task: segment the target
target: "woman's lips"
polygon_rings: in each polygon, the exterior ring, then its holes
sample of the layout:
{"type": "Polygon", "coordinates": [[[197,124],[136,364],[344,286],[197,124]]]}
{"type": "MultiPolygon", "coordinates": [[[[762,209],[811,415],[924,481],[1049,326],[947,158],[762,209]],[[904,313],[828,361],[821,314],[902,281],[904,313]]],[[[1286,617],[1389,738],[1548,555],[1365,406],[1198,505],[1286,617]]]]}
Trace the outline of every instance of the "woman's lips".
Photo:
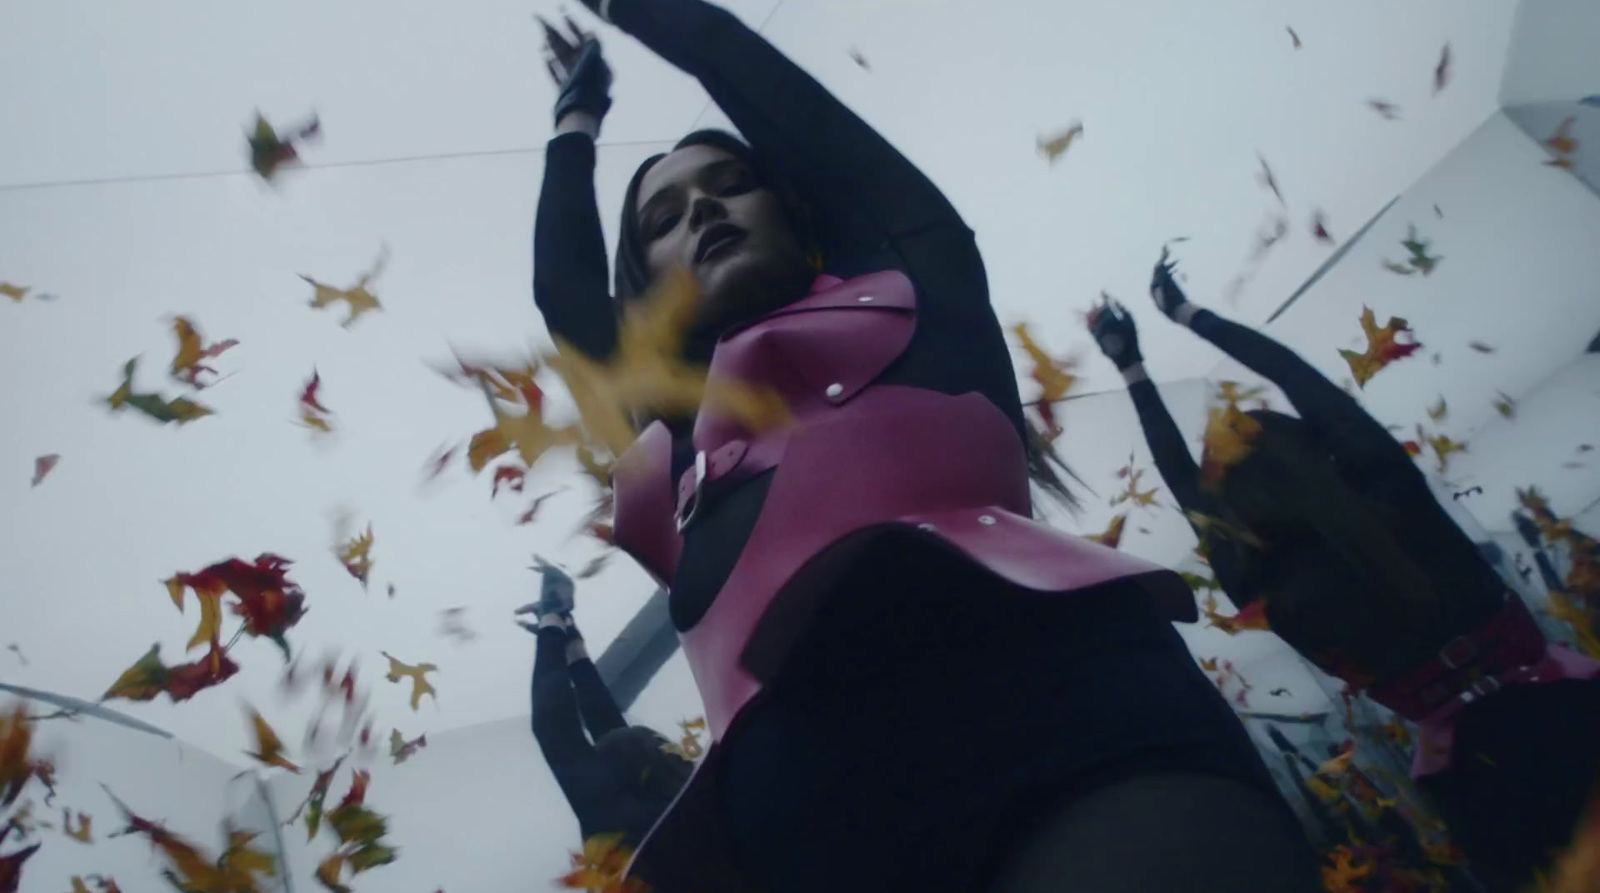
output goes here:
{"type": "Polygon", "coordinates": [[[703,235],[697,250],[696,263],[702,263],[713,261],[730,253],[746,239],[747,233],[740,228],[727,224],[720,224],[703,235]]]}

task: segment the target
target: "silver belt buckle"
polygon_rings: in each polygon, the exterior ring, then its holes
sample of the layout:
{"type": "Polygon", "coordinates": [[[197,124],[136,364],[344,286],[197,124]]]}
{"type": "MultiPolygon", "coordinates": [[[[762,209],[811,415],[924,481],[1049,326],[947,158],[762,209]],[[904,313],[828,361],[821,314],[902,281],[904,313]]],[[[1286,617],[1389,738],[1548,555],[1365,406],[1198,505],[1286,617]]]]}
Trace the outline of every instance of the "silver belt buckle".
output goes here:
{"type": "Polygon", "coordinates": [[[701,501],[702,488],[706,478],[708,469],[708,460],[706,451],[698,451],[695,456],[694,467],[694,489],[677,519],[677,531],[682,533],[696,514],[701,501]]]}

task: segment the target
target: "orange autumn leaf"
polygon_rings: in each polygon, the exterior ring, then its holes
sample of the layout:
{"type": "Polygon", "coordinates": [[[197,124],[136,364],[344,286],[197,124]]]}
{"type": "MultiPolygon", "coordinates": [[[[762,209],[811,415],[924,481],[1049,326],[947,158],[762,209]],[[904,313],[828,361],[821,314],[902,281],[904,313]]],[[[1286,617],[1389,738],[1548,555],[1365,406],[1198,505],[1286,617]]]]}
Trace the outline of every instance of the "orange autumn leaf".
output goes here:
{"type": "Polygon", "coordinates": [[[213,861],[195,844],[170,831],[163,825],[136,815],[107,789],[107,793],[130,824],[122,834],[144,834],[166,859],[168,868],[162,872],[174,886],[186,893],[261,893],[264,879],[277,876],[277,865],[269,854],[249,848],[256,834],[226,830],[227,846],[221,856],[213,861]]]}
{"type": "Polygon", "coordinates": [[[286,758],[282,741],[274,730],[257,711],[250,709],[248,713],[251,721],[252,733],[256,743],[257,751],[245,753],[264,765],[283,768],[298,775],[301,768],[286,758]]]}
{"type": "Polygon", "coordinates": [[[170,373],[173,378],[198,389],[205,387],[200,378],[203,373],[215,374],[215,370],[203,365],[203,361],[219,356],[239,343],[235,338],[207,345],[192,320],[183,316],[173,318],[173,330],[178,342],[178,349],[171,364],[170,373]]]}
{"type": "Polygon", "coordinates": [[[1440,434],[1438,435],[1421,435],[1423,440],[1434,453],[1438,466],[1439,472],[1443,473],[1448,471],[1450,455],[1468,452],[1468,445],[1454,440],[1447,435],[1440,434]]]}
{"type": "Polygon", "coordinates": [[[187,700],[202,690],[221,684],[239,671],[239,665],[231,660],[221,648],[214,648],[205,656],[194,662],[168,667],[159,658],[159,644],[156,644],[137,662],[122,674],[99,700],[122,699],[138,701],[151,701],[164,691],[174,703],[187,700]]]}
{"type": "MultiPolygon", "coordinates": [[[[701,302],[699,286],[687,270],[677,268],[659,278],[641,299],[627,303],[620,322],[617,347],[611,359],[602,362],[589,357],[558,337],[556,355],[547,358],[547,365],[562,377],[578,409],[586,438],[605,447],[614,457],[623,454],[636,435],[632,419],[642,415],[668,416],[693,414],[700,409],[731,416],[753,433],[779,427],[791,420],[788,409],[775,391],[732,381],[708,382],[705,369],[683,360],[684,347],[701,302]]],[[[533,464],[524,449],[524,464],[533,464]]]]}
{"type": "MultiPolygon", "coordinates": [[[[475,472],[479,472],[493,459],[515,448],[524,467],[530,467],[552,447],[579,443],[579,430],[574,426],[552,427],[543,419],[543,394],[529,379],[528,387],[513,390],[514,403],[523,407],[524,412],[512,413],[501,407],[502,398],[489,383],[482,384],[487,402],[495,419],[495,425],[473,435],[468,444],[468,465],[475,472]]],[[[496,490],[502,479],[497,469],[496,490]]]]}
{"type": "Polygon", "coordinates": [[[1040,385],[1041,393],[1037,407],[1048,429],[1045,433],[1052,439],[1061,433],[1061,428],[1055,423],[1053,404],[1065,398],[1080,379],[1075,372],[1079,364],[1078,358],[1055,359],[1033,337],[1026,323],[1019,323],[1012,327],[1012,331],[1022,349],[1031,358],[1030,377],[1040,385]]]}
{"type": "Polygon", "coordinates": [[[1269,630],[1270,626],[1266,615],[1264,601],[1255,601],[1231,616],[1222,615],[1216,609],[1214,597],[1201,612],[1212,626],[1230,635],[1234,635],[1241,631],[1252,630],[1269,630]]]}
{"type": "Polygon", "coordinates": [[[412,682],[411,705],[413,712],[417,710],[424,695],[437,699],[437,692],[426,678],[426,674],[438,670],[437,666],[431,663],[424,663],[413,666],[402,662],[385,652],[380,652],[389,662],[389,670],[386,677],[389,682],[398,682],[404,677],[409,677],[412,682]]]}
{"type": "Polygon", "coordinates": [[[373,562],[369,554],[375,542],[372,526],[369,522],[365,532],[335,546],[335,554],[348,573],[362,584],[366,589],[373,562]]]}
{"type": "Polygon", "coordinates": [[[1211,657],[1209,658],[1199,658],[1198,663],[1202,670],[1208,672],[1216,672],[1218,668],[1219,657],[1211,657]]]}
{"type": "Polygon", "coordinates": [[[59,462],[61,457],[57,454],[46,454],[35,458],[35,468],[31,483],[31,487],[38,487],[59,462]]]}
{"type": "Polygon", "coordinates": [[[300,278],[312,286],[315,292],[308,306],[319,309],[341,302],[347,305],[350,314],[341,325],[348,328],[362,315],[382,308],[377,298],[370,290],[371,283],[382,273],[389,259],[389,249],[385,244],[371,269],[361,275],[353,285],[344,289],[334,288],[301,273],[300,278]]]}
{"type": "Polygon", "coordinates": [[[28,721],[25,704],[17,702],[10,711],[0,715],[0,806],[8,807],[15,801],[31,779],[38,779],[54,794],[54,765],[47,759],[38,757],[32,753],[32,724],[28,721]]]}
{"type": "Polygon", "coordinates": [[[1201,470],[1201,482],[1204,487],[1214,490],[1219,487],[1228,470],[1244,460],[1253,449],[1253,443],[1263,430],[1261,423],[1239,409],[1236,403],[1231,402],[1210,410],[1204,435],[1201,470]]]}
{"type": "Polygon", "coordinates": [[[1129,463],[1118,470],[1117,477],[1127,481],[1125,489],[1111,498],[1108,504],[1114,507],[1128,501],[1137,506],[1153,506],[1158,489],[1154,488],[1146,491],[1139,490],[1139,483],[1145,473],[1144,469],[1134,468],[1133,459],[1131,455],[1129,463]]]}
{"type": "Polygon", "coordinates": [[[1413,340],[1402,342],[1398,339],[1403,335],[1410,337],[1415,336],[1405,319],[1393,317],[1381,328],[1377,326],[1374,312],[1369,308],[1363,307],[1360,323],[1367,340],[1367,350],[1361,353],[1342,348],[1339,352],[1349,366],[1358,386],[1362,388],[1376,374],[1391,363],[1409,356],[1421,349],[1422,345],[1413,340]]]}
{"type": "Polygon", "coordinates": [[[622,834],[602,834],[589,837],[584,842],[582,851],[571,854],[571,872],[556,879],[557,885],[569,889],[578,889],[603,893],[648,893],[650,887],[638,878],[623,878],[633,852],[622,843],[622,834]]]}
{"type": "Polygon", "coordinates": [[[1127,519],[1127,514],[1123,513],[1114,517],[1105,530],[1097,534],[1087,536],[1084,538],[1113,549],[1118,548],[1123,534],[1127,519]]]}
{"type": "Polygon", "coordinates": [[[1363,893],[1363,888],[1355,883],[1374,872],[1374,864],[1358,856],[1349,845],[1341,844],[1328,855],[1332,864],[1323,866],[1321,872],[1325,893],[1363,893]]]}

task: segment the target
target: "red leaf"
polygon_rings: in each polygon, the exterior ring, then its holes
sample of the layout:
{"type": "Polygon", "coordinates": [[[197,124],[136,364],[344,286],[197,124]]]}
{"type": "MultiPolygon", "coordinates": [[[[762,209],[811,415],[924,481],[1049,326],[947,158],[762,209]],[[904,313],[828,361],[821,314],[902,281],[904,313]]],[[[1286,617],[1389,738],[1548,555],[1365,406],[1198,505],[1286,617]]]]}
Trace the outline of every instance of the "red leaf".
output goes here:
{"type": "Polygon", "coordinates": [[[346,807],[362,805],[370,782],[370,772],[359,770],[353,773],[351,787],[337,808],[342,809],[346,807]]]}
{"type": "Polygon", "coordinates": [[[1312,234],[1317,241],[1326,244],[1334,244],[1335,240],[1326,228],[1326,219],[1324,214],[1320,209],[1314,212],[1311,223],[1312,234]]]}
{"type": "Polygon", "coordinates": [[[35,469],[31,484],[32,487],[37,487],[59,462],[61,457],[57,454],[47,454],[35,458],[35,469]]]}
{"type": "Polygon", "coordinates": [[[514,465],[504,465],[497,468],[493,477],[491,498],[496,497],[502,484],[506,485],[508,489],[521,494],[524,489],[527,469],[514,465]]]}

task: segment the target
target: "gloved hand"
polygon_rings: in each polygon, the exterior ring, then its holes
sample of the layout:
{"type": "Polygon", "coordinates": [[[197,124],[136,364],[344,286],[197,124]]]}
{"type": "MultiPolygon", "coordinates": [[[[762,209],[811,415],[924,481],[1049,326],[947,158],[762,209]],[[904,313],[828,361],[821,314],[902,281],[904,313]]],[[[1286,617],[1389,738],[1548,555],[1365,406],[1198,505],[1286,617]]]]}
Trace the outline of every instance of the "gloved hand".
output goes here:
{"type": "Polygon", "coordinates": [[[1160,310],[1169,317],[1186,325],[1196,309],[1189,302],[1183,291],[1174,278],[1175,262],[1169,261],[1170,253],[1164,245],[1161,256],[1155,267],[1151,284],[1151,296],[1160,310]]]}
{"type": "Polygon", "coordinates": [[[570,33],[564,34],[542,17],[538,18],[545,31],[547,68],[558,86],[559,94],[554,109],[554,122],[558,125],[566,114],[576,111],[587,112],[598,121],[602,120],[611,107],[610,89],[612,82],[612,73],[603,56],[599,42],[594,35],[583,31],[569,18],[563,18],[570,33]]]}
{"type": "Polygon", "coordinates": [[[1090,311],[1088,318],[1089,330],[1104,353],[1120,371],[1142,362],[1142,356],[1139,350],[1136,325],[1125,307],[1108,296],[1103,303],[1090,311]]]}
{"type": "Polygon", "coordinates": [[[572,578],[562,570],[545,562],[540,556],[535,556],[535,564],[533,568],[541,573],[541,590],[540,599],[535,604],[535,610],[541,616],[570,614],[574,607],[575,584],[572,578]]]}

